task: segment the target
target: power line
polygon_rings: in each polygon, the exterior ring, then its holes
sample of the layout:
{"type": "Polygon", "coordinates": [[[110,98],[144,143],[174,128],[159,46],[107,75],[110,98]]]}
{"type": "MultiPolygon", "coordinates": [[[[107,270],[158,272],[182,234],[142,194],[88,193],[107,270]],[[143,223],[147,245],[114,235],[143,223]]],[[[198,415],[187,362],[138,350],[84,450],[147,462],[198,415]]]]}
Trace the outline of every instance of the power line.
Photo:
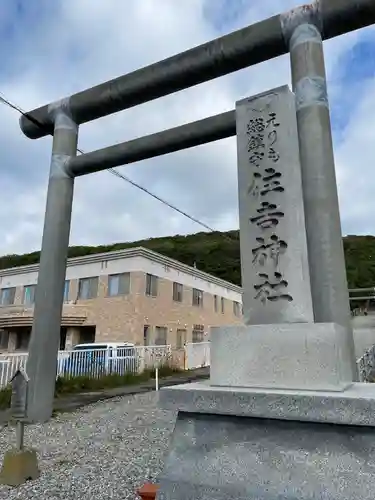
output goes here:
{"type": "MultiPolygon", "coordinates": [[[[123,174],[122,174],[112,167],[106,170],[112,174],[144,192],[158,201],[175,211],[187,218],[212,232],[216,232],[216,230],[198,219],[190,215],[186,212],[180,209],[174,205],[155,194],[146,188],[140,185],[123,174]]],[[[25,111],[19,106],[11,102],[4,94],[0,92],[0,102],[8,106],[33,122],[34,124],[43,129],[44,128],[43,124],[39,122],[25,111]]],[[[77,151],[82,154],[85,154],[83,150],[77,147],[77,151]]],[[[224,237],[232,242],[234,240],[223,234],[224,237]]]]}
{"type": "Polygon", "coordinates": [[[14,104],[10,101],[5,98],[4,93],[3,95],[0,91],[0,101],[4,104],[17,111],[23,115],[26,115],[26,112],[25,112],[19,107],[14,104]]]}
{"type": "Polygon", "coordinates": [[[109,169],[109,171],[113,174],[122,179],[141,190],[154,198],[162,203],[198,224],[199,224],[207,229],[212,232],[215,232],[215,230],[206,224],[191,216],[182,210],[176,207],[170,203],[158,196],[154,194],[142,186],[139,185],[124,175],[112,168],[109,169]]]}

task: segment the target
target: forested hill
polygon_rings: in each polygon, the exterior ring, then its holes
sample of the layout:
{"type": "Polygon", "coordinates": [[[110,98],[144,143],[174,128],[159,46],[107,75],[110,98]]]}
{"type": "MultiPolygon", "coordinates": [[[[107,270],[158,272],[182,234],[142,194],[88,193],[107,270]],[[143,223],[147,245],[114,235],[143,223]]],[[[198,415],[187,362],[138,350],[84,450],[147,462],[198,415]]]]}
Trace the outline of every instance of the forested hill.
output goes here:
{"type": "MultiPolygon", "coordinates": [[[[221,278],[239,285],[241,281],[240,268],[239,235],[238,231],[201,233],[185,236],[174,236],[144,240],[128,243],[118,243],[110,245],[92,246],[74,246],[69,248],[69,257],[74,257],[123,249],[140,246],[147,248],[192,266],[195,264],[197,268],[221,278]]],[[[354,288],[375,286],[375,236],[346,236],[344,242],[349,288],[354,288]]],[[[0,269],[38,263],[40,252],[34,252],[29,254],[17,255],[9,255],[0,257],[0,269]]]]}

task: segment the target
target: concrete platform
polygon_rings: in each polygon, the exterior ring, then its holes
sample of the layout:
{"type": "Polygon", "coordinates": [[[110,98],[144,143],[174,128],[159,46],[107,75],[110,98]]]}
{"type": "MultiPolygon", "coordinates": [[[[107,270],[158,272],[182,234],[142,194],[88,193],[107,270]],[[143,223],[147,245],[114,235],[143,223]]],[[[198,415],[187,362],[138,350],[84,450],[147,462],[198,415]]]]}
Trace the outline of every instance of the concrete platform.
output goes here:
{"type": "Polygon", "coordinates": [[[215,414],[244,417],[303,421],[361,426],[375,426],[375,384],[354,383],[346,390],[342,392],[268,390],[260,389],[211,387],[209,381],[200,382],[166,388],[160,391],[159,406],[165,409],[190,413],[215,414]]]}
{"type": "Polygon", "coordinates": [[[375,437],[374,428],[342,425],[333,425],[312,423],[237,417],[233,416],[179,413],[163,474],[159,477],[160,490],[157,500],[333,500],[373,500],[375,488],[375,437]]]}
{"type": "Polygon", "coordinates": [[[253,500],[347,500],[352,499],[373,500],[375,487],[375,385],[365,384],[354,384],[344,392],[282,391],[275,390],[214,388],[206,382],[162,389],[160,393],[161,408],[178,410],[178,415],[163,473],[159,478],[160,490],[157,496],[158,500],[253,500]]]}

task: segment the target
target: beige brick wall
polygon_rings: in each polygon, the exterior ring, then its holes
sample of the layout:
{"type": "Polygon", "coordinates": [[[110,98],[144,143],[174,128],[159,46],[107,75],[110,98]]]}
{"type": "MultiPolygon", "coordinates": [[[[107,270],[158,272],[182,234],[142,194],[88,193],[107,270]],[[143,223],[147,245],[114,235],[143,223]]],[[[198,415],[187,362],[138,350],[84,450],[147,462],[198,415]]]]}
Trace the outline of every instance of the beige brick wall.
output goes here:
{"type": "MultiPolygon", "coordinates": [[[[225,300],[225,314],[221,313],[219,297],[218,302],[218,312],[214,312],[214,299],[212,295],[205,292],[203,309],[192,305],[192,289],[184,286],[183,303],[173,302],[173,281],[158,278],[158,297],[149,297],[145,295],[146,274],[141,272],[133,272],[131,276],[130,295],[114,297],[107,297],[107,288],[108,280],[107,276],[100,277],[98,295],[97,299],[81,300],[77,301],[80,313],[85,312],[87,316],[86,325],[96,325],[96,341],[128,341],[143,345],[143,333],[144,325],[151,325],[151,344],[155,339],[155,326],[168,327],[167,342],[173,346],[176,345],[178,327],[187,330],[187,341],[192,341],[192,328],[194,324],[202,324],[207,332],[209,327],[225,324],[239,324],[243,320],[233,315],[233,301],[225,300]]],[[[73,301],[77,296],[78,280],[71,280],[69,297],[73,301]]]]}
{"type": "MultiPolygon", "coordinates": [[[[167,328],[167,342],[176,348],[178,329],[186,329],[186,341],[191,343],[193,325],[204,325],[204,332],[209,332],[209,327],[225,324],[239,324],[243,320],[234,315],[232,301],[225,299],[225,313],[221,313],[220,297],[218,297],[218,313],[214,309],[214,296],[204,291],[203,307],[192,306],[192,289],[184,285],[183,290],[183,303],[173,302],[173,282],[162,278],[158,278],[158,297],[149,297],[145,295],[146,281],[146,274],[142,272],[131,272],[130,293],[124,296],[108,297],[107,293],[108,285],[108,276],[99,276],[98,298],[86,300],[77,300],[78,290],[78,280],[71,280],[69,288],[69,304],[65,304],[63,310],[63,316],[87,316],[84,326],[96,326],[96,341],[126,341],[143,344],[143,337],[144,325],[150,325],[149,344],[154,344],[156,336],[156,326],[167,328]]],[[[15,305],[22,306],[23,287],[17,287],[15,305]]],[[[23,309],[17,313],[17,307],[12,306],[5,308],[0,312],[16,315],[23,314],[23,309]]],[[[29,315],[33,313],[33,308],[28,306],[29,315]]]]}
{"type": "MultiPolygon", "coordinates": [[[[112,297],[107,297],[108,277],[104,276],[99,277],[98,295],[96,299],[82,300],[77,300],[77,313],[79,308],[79,313],[87,314],[87,319],[84,325],[91,325],[96,326],[96,341],[117,341],[115,340],[135,342],[138,328],[137,319],[139,312],[137,287],[139,287],[137,273],[132,273],[131,277],[130,294],[122,296],[112,297]]],[[[70,284],[69,299],[74,300],[77,298],[78,280],[72,280],[70,284]]]]}
{"type": "Polygon", "coordinates": [[[173,302],[173,282],[159,278],[159,292],[157,297],[148,297],[143,294],[141,301],[141,308],[144,319],[144,324],[148,324],[152,326],[166,326],[168,329],[168,337],[167,341],[174,347],[176,343],[176,333],[178,328],[186,328],[187,332],[187,341],[191,343],[192,337],[192,328],[194,324],[204,325],[206,332],[210,326],[215,326],[225,324],[241,323],[241,319],[234,316],[233,311],[233,302],[225,300],[225,313],[221,314],[219,305],[219,312],[214,312],[214,299],[212,294],[204,293],[203,307],[192,306],[192,289],[185,286],[183,294],[183,303],[173,302]]]}

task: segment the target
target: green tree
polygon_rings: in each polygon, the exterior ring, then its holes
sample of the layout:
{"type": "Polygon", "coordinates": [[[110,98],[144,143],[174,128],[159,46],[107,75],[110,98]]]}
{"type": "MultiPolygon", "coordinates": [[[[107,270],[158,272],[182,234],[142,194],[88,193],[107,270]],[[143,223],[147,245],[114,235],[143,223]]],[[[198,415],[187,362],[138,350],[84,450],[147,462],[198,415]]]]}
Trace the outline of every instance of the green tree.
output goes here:
{"type": "MultiPolygon", "coordinates": [[[[68,257],[77,257],[92,254],[102,253],[135,247],[144,247],[197,268],[218,277],[241,286],[241,277],[239,231],[229,231],[224,233],[220,232],[206,233],[202,232],[186,236],[178,235],[168,237],[154,238],[131,242],[116,243],[108,245],[92,246],[73,246],[69,248],[68,257]]],[[[375,286],[375,236],[359,236],[351,235],[344,238],[344,247],[348,282],[349,288],[361,288],[375,286]]],[[[36,251],[31,253],[20,255],[7,255],[0,258],[0,269],[22,266],[39,263],[40,253],[36,251]]]]}

